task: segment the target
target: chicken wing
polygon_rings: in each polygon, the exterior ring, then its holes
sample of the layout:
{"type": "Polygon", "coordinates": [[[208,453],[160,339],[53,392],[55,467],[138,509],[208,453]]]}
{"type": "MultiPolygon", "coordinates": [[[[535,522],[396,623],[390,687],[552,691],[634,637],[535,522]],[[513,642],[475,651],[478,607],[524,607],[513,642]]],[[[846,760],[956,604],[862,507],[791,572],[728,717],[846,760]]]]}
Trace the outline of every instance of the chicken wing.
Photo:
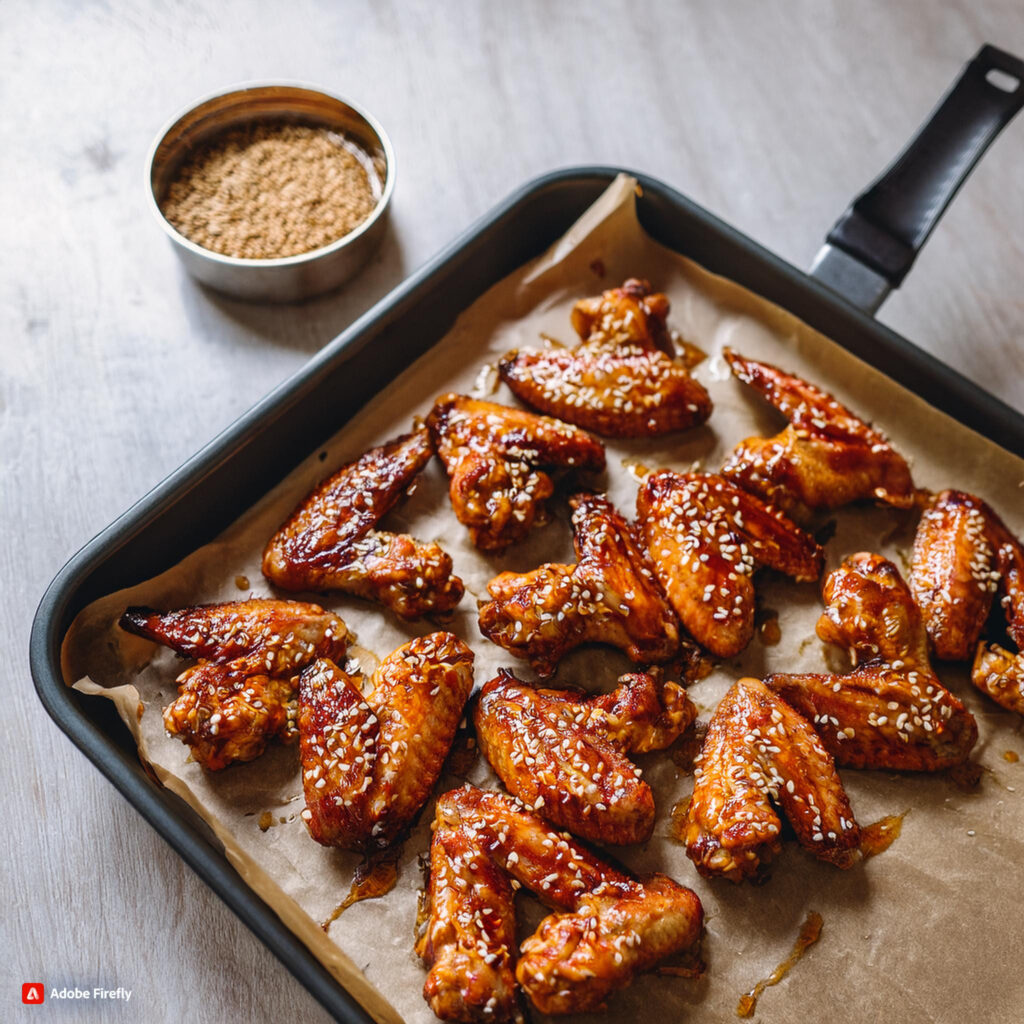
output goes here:
{"type": "Polygon", "coordinates": [[[989,527],[989,508],[981,500],[962,492],[947,490],[937,495],[923,513],[915,538],[909,582],[915,600],[922,612],[926,629],[936,656],[943,659],[961,661],[971,657],[989,614],[999,575],[993,568],[994,556],[989,527]]]}
{"type": "Polygon", "coordinates": [[[617,689],[605,695],[586,697],[579,691],[538,689],[522,683],[504,670],[483,686],[474,714],[477,738],[483,753],[510,792],[543,817],[585,839],[610,844],[644,843],[652,837],[655,815],[653,792],[626,755],[666,748],[688,728],[698,713],[682,687],[645,673],[621,676],[617,689]]]}
{"type": "Polygon", "coordinates": [[[291,601],[252,599],[245,601],[193,607],[164,613],[141,607],[128,608],[120,619],[121,628],[172,648],[180,654],[200,661],[178,678],[179,695],[164,711],[165,728],[190,746],[194,759],[212,772],[237,761],[249,761],[262,754],[270,738],[287,742],[295,738],[295,675],[316,658],[343,658],[346,649],[347,631],[344,621],[316,605],[291,601]]]}
{"type": "Polygon", "coordinates": [[[579,1013],[600,1008],[608,995],[666,956],[694,945],[702,934],[703,911],[697,894],[660,874],[639,881],[604,862],[566,833],[555,832],[514,798],[466,786],[438,799],[431,852],[430,917],[418,951],[429,968],[423,994],[435,1014],[443,1020],[465,1022],[518,1020],[516,981],[539,1012],[551,1014],[579,1013]],[[519,963],[514,965],[515,908],[514,889],[524,885],[554,910],[522,945],[519,963]]]}
{"type": "Polygon", "coordinates": [[[634,662],[664,662],[677,654],[680,639],[677,623],[626,520],[603,495],[580,493],[569,499],[573,510],[574,544],[578,560],[575,565],[548,563],[526,574],[502,573],[487,585],[493,600],[480,608],[478,625],[485,636],[517,657],[527,659],[539,676],[550,676],[564,653],[586,642],[602,642],[622,648],[634,662]]]}
{"type": "Polygon", "coordinates": [[[651,437],[692,427],[708,420],[713,406],[705,388],[690,375],[686,367],[673,360],[665,320],[670,306],[666,295],[652,292],[647,281],[629,279],[620,287],[577,303],[571,319],[583,342],[575,350],[529,348],[510,351],[498,365],[501,377],[521,400],[540,411],[609,437],[651,437]]]}
{"type": "Polygon", "coordinates": [[[855,862],[861,834],[832,759],[807,721],[757,679],[743,678],[730,689],[712,716],[701,752],[694,765],[694,791],[688,808],[684,832],[687,854],[705,877],[721,876],[739,882],[753,875],[781,849],[780,821],[773,802],[786,814],[801,845],[817,858],[845,869],[855,862]]]}
{"type": "Polygon", "coordinates": [[[718,657],[731,657],[743,649],[753,636],[755,608],[753,574],[758,565],[770,567],[803,582],[819,579],[823,565],[823,552],[813,539],[779,511],[719,476],[676,473],[664,469],[647,475],[637,494],[637,514],[657,576],[682,624],[697,641],[718,657]]]}
{"type": "Polygon", "coordinates": [[[819,638],[849,650],[857,666],[848,674],[778,674],[766,680],[768,686],[813,721],[823,743],[841,766],[924,771],[936,771],[965,761],[978,738],[977,724],[967,708],[937,679],[928,660],[927,637],[917,605],[895,566],[881,556],[862,553],[849,557],[826,581],[824,592],[826,609],[817,626],[819,638]]]}
{"type": "Polygon", "coordinates": [[[1024,548],[991,507],[975,495],[949,489],[937,495],[922,515],[915,541],[910,583],[923,617],[936,656],[950,660],[966,660],[975,652],[971,678],[976,687],[1007,709],[1024,714],[1024,653],[1013,654],[995,643],[979,644],[997,590],[1001,591],[1008,631],[1020,651],[1024,651],[1024,548]]]}
{"type": "Polygon", "coordinates": [[[996,643],[978,645],[971,673],[972,682],[977,688],[1006,709],[1024,715],[1024,653],[1011,654],[996,643]]]}
{"type": "Polygon", "coordinates": [[[462,581],[452,573],[452,558],[436,543],[420,543],[409,536],[376,530],[377,524],[393,508],[434,453],[428,430],[423,427],[369,451],[316,486],[267,544],[263,557],[263,574],[276,585],[288,591],[339,590],[381,603],[405,619],[451,611],[460,601],[464,590],[462,581]]]}
{"type": "Polygon", "coordinates": [[[302,816],[313,839],[322,845],[355,849],[384,848],[411,822],[433,789],[450,748],[473,685],[473,651],[452,633],[439,632],[407,642],[384,659],[372,677],[372,690],[364,697],[356,681],[326,658],[314,662],[300,675],[298,726],[305,807],[302,816]]]}
{"type": "Polygon", "coordinates": [[[805,520],[813,510],[836,508],[860,499],[873,498],[896,507],[909,508],[915,503],[915,490],[908,465],[881,434],[820,389],[769,364],[749,360],[726,348],[724,354],[737,378],[750,385],[791,421],[784,431],[771,438],[752,437],[740,443],[723,466],[722,474],[752,493],[757,494],[797,519],[805,520]]]}
{"type": "Polygon", "coordinates": [[[545,502],[553,494],[553,479],[542,469],[555,467],[600,470],[606,465],[603,445],[582,430],[548,417],[450,393],[438,399],[427,419],[437,451],[450,478],[450,497],[456,517],[468,528],[474,544],[483,551],[500,551],[525,538],[536,521],[542,521],[546,511],[545,502]]]}

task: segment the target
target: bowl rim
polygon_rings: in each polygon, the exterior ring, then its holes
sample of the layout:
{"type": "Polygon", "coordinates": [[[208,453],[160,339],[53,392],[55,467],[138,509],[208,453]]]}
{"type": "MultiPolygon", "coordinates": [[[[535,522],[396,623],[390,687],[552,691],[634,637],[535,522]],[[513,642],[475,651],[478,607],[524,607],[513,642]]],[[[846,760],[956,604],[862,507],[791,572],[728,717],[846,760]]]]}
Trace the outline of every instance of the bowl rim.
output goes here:
{"type": "Polygon", "coordinates": [[[197,256],[225,266],[257,269],[269,269],[299,266],[343,249],[367,232],[383,215],[389,205],[396,177],[395,154],[390,139],[378,120],[363,107],[345,97],[304,80],[286,79],[250,80],[210,92],[178,110],[161,128],[149,148],[144,167],[147,205],[163,230],[173,242],[197,256]],[[152,179],[153,166],[158,149],[176,125],[189,114],[210,101],[251,89],[285,87],[305,90],[344,104],[362,118],[377,137],[384,152],[386,171],[382,192],[373,211],[363,222],[346,234],[324,246],[291,256],[268,258],[252,258],[228,256],[200,246],[181,233],[166,219],[157,202],[152,179]]]}

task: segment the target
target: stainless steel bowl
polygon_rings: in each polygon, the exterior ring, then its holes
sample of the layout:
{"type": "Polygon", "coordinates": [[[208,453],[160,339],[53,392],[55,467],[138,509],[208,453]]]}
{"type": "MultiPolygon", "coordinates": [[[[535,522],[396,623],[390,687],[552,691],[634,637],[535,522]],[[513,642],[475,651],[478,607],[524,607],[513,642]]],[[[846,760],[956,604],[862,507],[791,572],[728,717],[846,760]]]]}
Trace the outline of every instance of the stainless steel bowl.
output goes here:
{"type": "Polygon", "coordinates": [[[147,189],[150,207],[190,274],[203,283],[223,293],[248,300],[282,302],[298,301],[333,289],[350,277],[365,263],[382,238],[395,178],[395,159],[390,140],[374,118],[346,100],[301,83],[249,83],[206,97],[174,118],[158,136],[150,152],[147,173],[147,189]],[[372,215],[357,228],[331,244],[303,254],[275,259],[248,259],[226,256],[201,247],[178,232],[163,215],[159,206],[184,157],[211,138],[231,127],[262,119],[286,120],[325,127],[341,132],[356,142],[368,155],[380,179],[380,196],[372,215]]]}

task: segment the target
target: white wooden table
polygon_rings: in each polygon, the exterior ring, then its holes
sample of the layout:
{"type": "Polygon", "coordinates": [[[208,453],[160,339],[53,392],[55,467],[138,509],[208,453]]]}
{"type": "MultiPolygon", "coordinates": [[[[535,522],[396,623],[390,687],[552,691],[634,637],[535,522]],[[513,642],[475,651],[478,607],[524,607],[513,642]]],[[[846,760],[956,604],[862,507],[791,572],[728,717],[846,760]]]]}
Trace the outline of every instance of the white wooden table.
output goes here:
{"type": "MultiPolygon", "coordinates": [[[[1019,0],[735,2],[698,4],[573,3],[373,2],[56,4],[9,0],[0,9],[4,155],[0,165],[0,301],[2,361],[0,420],[2,617],[7,723],[0,761],[5,828],[0,1019],[34,1019],[42,1012],[19,1005],[21,982],[131,988],[131,1002],[50,1006],[51,1019],[161,1022],[324,1020],[324,1012],[48,721],[30,685],[26,655],[31,614],[48,580],[77,548],[490,206],[534,174],[574,163],[618,163],[660,177],[799,266],[807,266],[836,215],[900,148],[968,57],[986,40],[1024,54],[1024,9],[1019,0]],[[206,293],[185,277],[144,206],[143,165],[148,144],[164,119],[199,95],[238,80],[277,77],[306,79],[348,96],[375,112],[392,136],[400,163],[391,235],[373,264],[343,292],[302,307],[256,308],[206,293]]],[[[1024,405],[1024,122],[1021,117],[995,145],[939,227],[903,290],[885,305],[881,318],[1012,404],[1024,405]]]]}

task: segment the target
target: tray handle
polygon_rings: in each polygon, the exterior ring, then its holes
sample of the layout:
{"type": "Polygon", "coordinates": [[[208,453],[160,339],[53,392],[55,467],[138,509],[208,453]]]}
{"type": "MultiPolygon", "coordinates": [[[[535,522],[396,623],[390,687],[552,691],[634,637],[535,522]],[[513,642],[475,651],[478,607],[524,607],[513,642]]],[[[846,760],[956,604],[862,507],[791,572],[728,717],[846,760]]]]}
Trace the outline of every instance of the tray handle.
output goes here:
{"type": "Polygon", "coordinates": [[[1024,105],[1024,61],[991,45],[983,45],[904,150],[881,176],[853,202],[832,228],[810,271],[812,275],[867,312],[874,313],[891,290],[899,286],[942,214],[988,146],[1024,105]]]}

